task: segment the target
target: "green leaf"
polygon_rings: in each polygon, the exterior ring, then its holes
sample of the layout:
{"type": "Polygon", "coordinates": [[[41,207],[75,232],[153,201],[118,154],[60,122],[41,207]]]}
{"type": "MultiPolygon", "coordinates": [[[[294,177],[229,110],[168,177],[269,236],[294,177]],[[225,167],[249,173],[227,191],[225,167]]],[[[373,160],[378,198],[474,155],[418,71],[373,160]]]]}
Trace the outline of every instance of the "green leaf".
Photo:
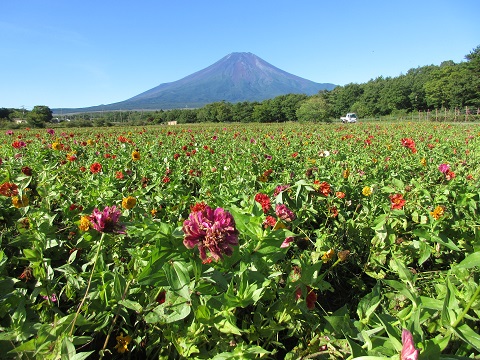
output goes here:
{"type": "Polygon", "coordinates": [[[361,322],[367,324],[371,316],[375,311],[381,302],[382,298],[380,291],[380,284],[378,281],[370,293],[363,297],[359,303],[357,309],[357,313],[361,322]]]}
{"type": "Polygon", "coordinates": [[[367,355],[365,350],[358,344],[352,340],[349,336],[346,336],[346,338],[351,350],[351,356],[356,357],[365,356],[367,355]]]}
{"type": "Polygon", "coordinates": [[[215,323],[215,327],[221,332],[227,334],[231,334],[240,335],[242,334],[240,329],[228,319],[227,318],[223,318],[215,323]]]}
{"type": "Polygon", "coordinates": [[[396,257],[390,260],[390,266],[393,270],[397,272],[401,280],[407,282],[411,288],[412,286],[413,288],[413,275],[406,267],[402,261],[401,261],[396,257]]]}
{"type": "Polygon", "coordinates": [[[446,285],[446,294],[444,299],[443,308],[441,315],[441,320],[443,325],[447,327],[451,327],[451,325],[455,322],[457,315],[454,309],[459,309],[459,303],[455,296],[455,290],[449,278],[447,278],[446,285]]]}
{"type": "Polygon", "coordinates": [[[468,269],[476,266],[480,266],[480,252],[477,251],[477,252],[470,254],[462,261],[455,267],[463,269],[468,269]]]}
{"type": "Polygon", "coordinates": [[[377,317],[381,322],[388,335],[390,342],[393,346],[396,351],[400,352],[402,348],[402,343],[398,340],[400,336],[397,331],[391,324],[389,318],[391,318],[393,323],[393,319],[392,317],[385,314],[377,314],[377,317]]]}
{"type": "Polygon", "coordinates": [[[126,308],[130,309],[138,313],[140,313],[143,311],[143,307],[137,302],[126,299],[122,300],[120,300],[119,303],[120,304],[126,308]]]}
{"type": "Polygon", "coordinates": [[[160,305],[155,308],[145,316],[145,321],[148,323],[170,323],[175,322],[181,320],[185,318],[190,314],[191,310],[191,306],[189,302],[184,298],[170,292],[167,292],[166,299],[165,303],[160,305]]]}
{"type": "Polygon", "coordinates": [[[88,358],[91,354],[95,352],[96,351],[88,351],[90,352],[85,352],[77,353],[69,360],[83,360],[88,358]]]}
{"type": "Polygon", "coordinates": [[[165,273],[169,284],[172,290],[174,291],[184,298],[190,300],[191,296],[190,289],[189,290],[190,278],[189,273],[186,265],[184,262],[176,261],[171,261],[166,263],[163,267],[165,273]]]}
{"type": "Polygon", "coordinates": [[[4,268],[6,263],[7,263],[8,259],[3,250],[0,250],[0,273],[2,272],[4,268]]]}
{"type": "Polygon", "coordinates": [[[115,272],[114,283],[114,296],[116,300],[121,300],[124,294],[126,287],[126,283],[125,279],[122,275],[117,272],[116,274],[115,272]]]}
{"type": "Polygon", "coordinates": [[[76,350],[69,336],[64,336],[62,341],[61,350],[61,358],[62,360],[66,360],[71,359],[75,354],[76,356],[76,350]]]}
{"type": "Polygon", "coordinates": [[[457,335],[462,339],[473,347],[478,351],[480,351],[480,334],[479,334],[472,329],[466,324],[464,324],[454,329],[454,330],[457,335]]]}
{"type": "Polygon", "coordinates": [[[209,323],[211,319],[211,313],[209,307],[208,307],[205,305],[199,305],[195,310],[195,318],[201,323],[209,323]]]}

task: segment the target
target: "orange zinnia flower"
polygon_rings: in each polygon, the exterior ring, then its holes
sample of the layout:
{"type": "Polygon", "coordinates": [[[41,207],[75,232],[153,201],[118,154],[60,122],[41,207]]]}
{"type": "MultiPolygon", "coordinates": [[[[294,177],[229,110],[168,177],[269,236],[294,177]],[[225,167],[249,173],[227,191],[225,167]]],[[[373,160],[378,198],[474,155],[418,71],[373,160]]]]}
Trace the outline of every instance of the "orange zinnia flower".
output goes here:
{"type": "Polygon", "coordinates": [[[398,210],[402,209],[406,202],[403,198],[403,195],[401,194],[393,194],[389,196],[391,203],[391,207],[392,211],[394,209],[398,210]]]}
{"type": "Polygon", "coordinates": [[[431,212],[430,213],[435,220],[437,220],[444,215],[445,209],[443,206],[438,206],[431,212]]]}

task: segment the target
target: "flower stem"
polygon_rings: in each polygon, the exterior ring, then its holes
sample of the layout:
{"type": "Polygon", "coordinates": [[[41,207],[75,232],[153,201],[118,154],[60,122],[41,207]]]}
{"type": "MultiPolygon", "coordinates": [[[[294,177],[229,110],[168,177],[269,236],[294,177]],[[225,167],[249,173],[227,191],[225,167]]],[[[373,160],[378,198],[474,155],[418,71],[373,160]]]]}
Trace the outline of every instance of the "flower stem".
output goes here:
{"type": "Polygon", "coordinates": [[[98,245],[97,251],[95,255],[93,265],[84,296],[81,302],[78,307],[77,311],[73,320],[69,335],[70,336],[72,336],[74,331],[74,327],[77,320],[79,314],[88,295],[92,280],[96,265],[99,256],[100,250],[102,247],[104,237],[105,233],[102,233],[100,241],[98,245]]]}
{"type": "Polygon", "coordinates": [[[454,328],[456,328],[470,309],[476,299],[480,293],[480,285],[478,285],[476,290],[474,294],[464,309],[460,314],[455,321],[451,326],[454,328]]]}
{"type": "MultiPolygon", "coordinates": [[[[100,353],[100,359],[102,359],[104,355],[104,350],[105,350],[112,332],[115,324],[119,316],[122,306],[123,305],[119,304],[116,312],[115,317],[110,327],[101,352],[100,353]]],[[[126,285],[126,287],[121,300],[124,300],[127,294],[130,285],[132,281],[133,280],[129,280],[126,285]]]]}

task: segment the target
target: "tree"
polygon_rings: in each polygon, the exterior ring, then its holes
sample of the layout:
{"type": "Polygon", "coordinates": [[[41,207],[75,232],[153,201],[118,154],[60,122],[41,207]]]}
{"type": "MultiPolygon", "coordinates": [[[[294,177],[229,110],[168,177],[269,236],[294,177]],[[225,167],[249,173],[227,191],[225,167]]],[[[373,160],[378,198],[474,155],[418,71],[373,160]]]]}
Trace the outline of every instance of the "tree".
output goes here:
{"type": "Polygon", "coordinates": [[[36,105],[28,115],[28,122],[31,127],[37,127],[41,128],[45,127],[45,123],[51,121],[53,117],[52,111],[49,107],[41,105],[36,105]]]}
{"type": "Polygon", "coordinates": [[[317,121],[324,122],[331,122],[330,111],[330,107],[324,96],[313,96],[308,99],[302,102],[300,106],[296,112],[296,115],[299,121],[308,122],[313,122],[317,121]]]}

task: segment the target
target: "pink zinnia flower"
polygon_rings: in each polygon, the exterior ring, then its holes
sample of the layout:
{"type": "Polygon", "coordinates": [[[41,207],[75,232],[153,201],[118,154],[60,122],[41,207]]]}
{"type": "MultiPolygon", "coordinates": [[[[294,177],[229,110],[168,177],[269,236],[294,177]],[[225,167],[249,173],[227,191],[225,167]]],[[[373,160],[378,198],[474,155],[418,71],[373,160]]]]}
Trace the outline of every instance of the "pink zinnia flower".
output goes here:
{"type": "Polygon", "coordinates": [[[277,196],[282,192],[290,187],[290,185],[278,185],[275,189],[273,195],[275,197],[277,196]]]}
{"type": "Polygon", "coordinates": [[[287,236],[280,246],[280,248],[285,248],[289,246],[291,242],[295,241],[293,236],[289,236],[288,238],[287,236]]]}
{"type": "Polygon", "coordinates": [[[185,234],[183,243],[187,248],[192,249],[197,245],[200,253],[200,258],[204,261],[209,260],[206,251],[208,250],[212,258],[216,261],[221,260],[224,255],[231,256],[233,253],[233,246],[238,245],[238,232],[235,227],[235,222],[232,215],[227,211],[222,208],[211,209],[207,204],[202,208],[196,209],[190,213],[189,218],[184,221],[182,229],[185,234]]]}
{"type": "Polygon", "coordinates": [[[402,341],[403,347],[402,347],[400,359],[403,360],[418,360],[419,350],[415,348],[415,344],[413,338],[413,336],[409,330],[403,329],[402,332],[402,341]]]}
{"type": "Polygon", "coordinates": [[[121,215],[121,210],[117,209],[115,205],[110,207],[106,206],[103,211],[99,211],[96,207],[93,211],[89,219],[94,229],[100,232],[107,233],[112,233],[125,234],[125,226],[119,223],[119,219],[121,215]]]}
{"type": "Polygon", "coordinates": [[[450,166],[450,165],[445,163],[441,163],[443,164],[440,164],[438,168],[440,172],[445,173],[443,174],[447,173],[448,170],[449,172],[450,166]]]}
{"type": "Polygon", "coordinates": [[[277,216],[281,219],[287,221],[293,221],[296,217],[294,213],[284,204],[277,204],[275,210],[277,216]]]}

